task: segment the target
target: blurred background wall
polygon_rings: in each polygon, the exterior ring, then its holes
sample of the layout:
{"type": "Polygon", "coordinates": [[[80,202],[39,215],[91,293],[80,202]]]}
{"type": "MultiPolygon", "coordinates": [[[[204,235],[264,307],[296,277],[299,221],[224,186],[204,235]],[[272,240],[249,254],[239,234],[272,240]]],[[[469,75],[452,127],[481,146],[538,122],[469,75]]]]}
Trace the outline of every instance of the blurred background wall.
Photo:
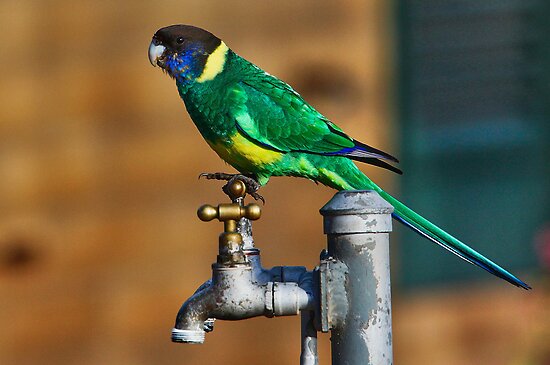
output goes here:
{"type": "MultiPolygon", "coordinates": [[[[223,39],[236,52],[291,84],[311,103],[355,138],[401,156],[406,173],[401,179],[374,168],[363,168],[374,180],[522,275],[536,288],[528,294],[499,281],[398,229],[392,239],[394,284],[394,362],[410,364],[549,364],[550,339],[548,284],[543,273],[550,246],[548,206],[548,77],[547,6],[542,2],[506,1],[507,7],[475,7],[474,1],[385,1],[381,0],[248,2],[244,1],[0,1],[0,309],[0,364],[159,364],[170,363],[277,364],[296,363],[299,355],[299,318],[256,319],[239,322],[218,322],[203,346],[172,345],[168,337],[179,305],[209,276],[221,225],[200,223],[194,214],[198,205],[223,201],[219,183],[196,180],[200,172],[231,171],[202,140],[185,111],[171,80],[149,65],[145,52],[156,29],[169,24],[184,23],[205,27],[223,39]],[[498,47],[479,59],[480,48],[466,46],[468,41],[479,40],[483,34],[498,47]],[[493,70],[499,82],[480,81],[484,88],[470,84],[493,70]]],[[[315,265],[324,242],[318,210],[334,192],[305,180],[275,177],[262,192],[267,201],[262,219],[253,226],[265,265],[315,265]]],[[[321,363],[329,363],[329,335],[320,335],[321,363]]]]}

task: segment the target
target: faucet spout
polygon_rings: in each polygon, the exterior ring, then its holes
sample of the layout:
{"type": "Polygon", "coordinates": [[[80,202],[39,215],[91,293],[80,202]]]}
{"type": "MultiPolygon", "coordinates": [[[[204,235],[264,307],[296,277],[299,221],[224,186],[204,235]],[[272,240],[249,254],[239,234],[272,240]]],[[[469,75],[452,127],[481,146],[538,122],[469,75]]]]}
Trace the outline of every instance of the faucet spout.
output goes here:
{"type": "Polygon", "coordinates": [[[213,269],[213,275],[211,283],[196,293],[183,304],[177,316],[175,325],[172,331],[172,342],[203,343],[205,335],[204,324],[208,318],[212,318],[228,320],[239,320],[268,314],[265,304],[265,296],[266,286],[254,282],[250,265],[246,264],[229,266],[214,264],[213,269]]]}
{"type": "Polygon", "coordinates": [[[209,281],[193,294],[181,307],[177,315],[176,324],[172,330],[172,335],[171,337],[173,342],[190,343],[200,344],[204,342],[205,338],[205,322],[209,317],[209,313],[215,308],[216,304],[213,292],[213,283],[209,281]]]}
{"type": "Polygon", "coordinates": [[[197,214],[202,221],[210,221],[214,219],[224,222],[224,231],[219,238],[219,252],[216,263],[212,265],[212,279],[203,284],[181,307],[177,315],[176,322],[172,332],[172,342],[203,343],[205,339],[205,332],[211,332],[214,319],[231,320],[240,320],[264,315],[268,317],[291,315],[298,315],[303,309],[312,310],[316,299],[313,293],[311,275],[304,267],[277,267],[267,270],[262,267],[258,250],[254,246],[250,221],[260,219],[261,209],[255,204],[244,205],[243,200],[247,189],[242,181],[235,180],[224,190],[232,200],[232,204],[220,204],[216,207],[209,205],[204,205],[198,209],[197,214]]]}
{"type": "Polygon", "coordinates": [[[226,320],[238,320],[261,316],[271,317],[275,316],[296,315],[302,310],[311,308],[314,301],[310,280],[302,280],[301,284],[294,282],[258,282],[250,264],[226,265],[214,264],[212,281],[207,283],[183,304],[177,316],[175,325],[172,331],[172,342],[203,343],[205,338],[205,322],[212,318],[226,320]]]}

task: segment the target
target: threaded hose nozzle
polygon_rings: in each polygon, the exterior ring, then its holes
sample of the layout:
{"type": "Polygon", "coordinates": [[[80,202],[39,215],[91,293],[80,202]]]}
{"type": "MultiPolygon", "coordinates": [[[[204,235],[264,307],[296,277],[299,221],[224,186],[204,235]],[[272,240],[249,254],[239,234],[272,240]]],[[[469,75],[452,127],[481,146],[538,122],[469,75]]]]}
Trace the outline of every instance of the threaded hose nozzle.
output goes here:
{"type": "Polygon", "coordinates": [[[185,330],[174,328],[173,327],[171,335],[171,339],[173,342],[184,343],[189,343],[200,344],[204,343],[205,337],[205,330],[185,330]]]}

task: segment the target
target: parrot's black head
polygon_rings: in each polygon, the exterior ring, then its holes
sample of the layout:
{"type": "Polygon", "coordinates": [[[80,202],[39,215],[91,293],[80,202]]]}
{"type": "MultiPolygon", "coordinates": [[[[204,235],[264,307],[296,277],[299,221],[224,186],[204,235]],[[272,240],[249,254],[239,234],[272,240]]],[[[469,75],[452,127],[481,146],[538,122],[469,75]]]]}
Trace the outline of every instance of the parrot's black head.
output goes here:
{"type": "Polygon", "coordinates": [[[200,28],[187,25],[173,25],[159,29],[155,34],[149,47],[149,59],[152,65],[161,67],[172,77],[179,81],[197,81],[202,82],[212,78],[223,69],[228,48],[221,40],[209,32],[200,28]],[[210,74],[206,74],[209,70],[210,74]]]}

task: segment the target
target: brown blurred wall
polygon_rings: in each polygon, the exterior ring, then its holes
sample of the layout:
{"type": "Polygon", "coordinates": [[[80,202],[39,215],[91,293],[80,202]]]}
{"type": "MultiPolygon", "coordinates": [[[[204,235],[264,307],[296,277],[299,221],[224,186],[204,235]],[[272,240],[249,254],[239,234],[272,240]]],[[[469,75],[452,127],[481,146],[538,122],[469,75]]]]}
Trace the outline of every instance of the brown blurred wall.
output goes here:
{"type": "MultiPolygon", "coordinates": [[[[318,108],[357,138],[389,150],[392,129],[388,106],[389,54],[388,5],[383,1],[280,1],[276,2],[222,1],[0,1],[0,45],[0,323],[0,364],[145,364],[178,363],[269,364],[296,363],[299,349],[299,319],[293,318],[272,320],[256,319],[238,323],[219,323],[202,347],[171,344],[168,336],[179,306],[210,273],[210,265],[215,256],[220,224],[199,222],[194,214],[198,205],[223,201],[219,183],[196,180],[203,171],[232,171],[206,145],[193,126],[171,80],[149,64],[146,53],[151,36],[160,27],[175,23],[193,24],[213,31],[238,53],[291,84],[318,108]],[[237,346],[248,343],[246,350],[237,346]]],[[[261,246],[265,265],[314,265],[324,244],[318,210],[331,196],[331,190],[304,180],[276,178],[262,192],[267,201],[262,219],[255,224],[256,241],[261,246]]],[[[388,183],[389,174],[369,169],[383,183],[388,183]]],[[[328,338],[321,353],[327,360],[328,338]]]]}
{"type": "MultiPolygon", "coordinates": [[[[196,180],[203,171],[232,171],[204,143],[191,122],[171,80],[149,65],[146,52],[152,34],[160,27],[177,22],[205,27],[221,37],[238,53],[293,85],[307,100],[356,138],[396,154],[390,85],[394,82],[392,16],[390,3],[382,0],[249,2],[245,1],[55,1],[3,0],[0,5],[0,155],[0,364],[211,364],[297,364],[299,349],[299,318],[256,319],[239,322],[219,322],[202,346],[172,345],[168,336],[179,306],[210,273],[210,264],[215,257],[219,224],[198,222],[194,210],[203,203],[218,203],[224,199],[217,183],[196,180]]],[[[494,338],[495,325],[509,312],[475,311],[477,301],[432,294],[414,299],[398,299],[394,307],[396,363],[421,364],[437,359],[439,363],[459,364],[482,353],[490,360],[497,351],[471,352],[465,340],[481,319],[474,316],[468,321],[458,321],[462,311],[481,315],[494,338]]],[[[262,192],[267,201],[262,219],[255,223],[255,238],[262,250],[264,265],[315,265],[324,242],[318,210],[334,192],[305,180],[275,177],[262,192]]],[[[392,191],[391,174],[372,168],[363,168],[376,180],[392,191]]],[[[329,335],[321,335],[321,363],[329,363],[329,335]]],[[[470,296],[477,298],[485,291],[481,287],[470,296]]],[[[519,299],[507,299],[508,306],[516,306],[519,299]]],[[[515,326],[519,337],[526,328],[515,326]]],[[[541,313],[526,305],[528,313],[541,313]]]]}

